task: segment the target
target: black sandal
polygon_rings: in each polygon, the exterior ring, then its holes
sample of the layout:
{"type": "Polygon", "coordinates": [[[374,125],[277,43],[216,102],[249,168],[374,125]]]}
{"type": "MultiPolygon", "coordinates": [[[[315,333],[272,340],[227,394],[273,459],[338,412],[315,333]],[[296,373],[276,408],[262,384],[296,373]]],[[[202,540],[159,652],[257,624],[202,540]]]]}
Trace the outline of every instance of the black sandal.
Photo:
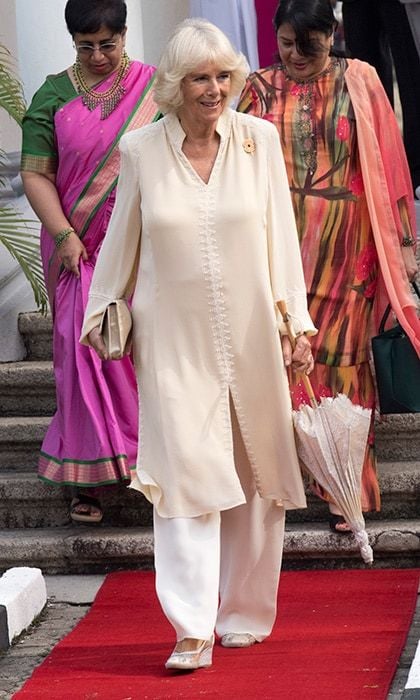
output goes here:
{"type": "Polygon", "coordinates": [[[96,498],[80,492],[77,496],[72,499],[70,506],[70,517],[72,521],[86,523],[98,523],[102,521],[103,515],[102,509],[99,500],[96,498]],[[98,509],[99,513],[93,513],[92,508],[98,509]],[[82,512],[78,512],[80,509],[80,505],[82,512]]]}
{"type": "Polygon", "coordinates": [[[337,525],[347,524],[345,518],[341,515],[329,512],[329,526],[332,532],[339,535],[348,535],[352,534],[351,529],[347,530],[341,530],[336,528],[337,525]]]}

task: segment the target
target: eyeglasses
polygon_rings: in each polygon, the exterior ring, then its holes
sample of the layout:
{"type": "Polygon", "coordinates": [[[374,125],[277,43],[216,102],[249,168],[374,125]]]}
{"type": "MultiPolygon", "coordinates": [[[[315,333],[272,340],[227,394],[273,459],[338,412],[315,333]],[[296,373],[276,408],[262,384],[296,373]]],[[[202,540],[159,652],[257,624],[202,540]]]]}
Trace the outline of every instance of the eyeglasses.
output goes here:
{"type": "Polygon", "coordinates": [[[105,41],[97,43],[81,42],[83,43],[77,44],[73,43],[74,48],[80,56],[90,56],[97,50],[101,53],[106,55],[112,53],[116,48],[119,42],[115,41],[111,41],[105,40],[105,41]]]}

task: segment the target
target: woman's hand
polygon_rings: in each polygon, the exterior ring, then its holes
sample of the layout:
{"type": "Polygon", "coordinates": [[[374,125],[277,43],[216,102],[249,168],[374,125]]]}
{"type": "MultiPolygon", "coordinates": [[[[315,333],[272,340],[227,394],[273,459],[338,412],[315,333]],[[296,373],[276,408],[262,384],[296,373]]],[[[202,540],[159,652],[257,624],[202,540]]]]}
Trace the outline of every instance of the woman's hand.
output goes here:
{"type": "Polygon", "coordinates": [[[418,267],[413,247],[407,247],[403,246],[401,249],[404,263],[407,274],[410,281],[414,279],[418,272],[418,267]]]}
{"type": "Polygon", "coordinates": [[[80,277],[79,262],[81,257],[85,262],[88,258],[88,254],[84,245],[76,233],[71,233],[69,237],[59,246],[57,253],[63,264],[66,269],[71,272],[77,277],[80,277]]]}
{"type": "Polygon", "coordinates": [[[286,366],[291,366],[295,371],[307,374],[311,373],[314,367],[314,362],[312,354],[310,341],[308,339],[305,335],[300,335],[296,340],[296,345],[294,351],[292,349],[291,343],[287,335],[281,337],[282,348],[284,360],[286,366]]]}
{"type": "Polygon", "coordinates": [[[99,327],[95,327],[97,328],[92,329],[88,335],[88,339],[90,344],[96,352],[98,356],[101,360],[105,360],[109,359],[105,344],[104,343],[103,338],[100,332],[99,327]]]}
{"type": "MultiPolygon", "coordinates": [[[[32,207],[42,223],[52,236],[56,235],[62,231],[72,226],[63,210],[55,182],[55,174],[45,174],[29,171],[22,171],[22,178],[26,195],[32,207]]],[[[78,277],[80,276],[79,266],[80,258],[87,261],[88,257],[85,247],[76,233],[72,233],[58,248],[57,253],[65,268],[78,277]]]]}

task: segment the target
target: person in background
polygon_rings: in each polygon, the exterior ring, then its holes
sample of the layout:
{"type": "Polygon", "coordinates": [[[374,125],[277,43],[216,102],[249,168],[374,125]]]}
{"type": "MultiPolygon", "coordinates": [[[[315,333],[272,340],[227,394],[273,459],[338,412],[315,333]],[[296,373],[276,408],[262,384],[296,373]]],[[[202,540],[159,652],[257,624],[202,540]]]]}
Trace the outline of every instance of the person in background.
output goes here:
{"type": "Polygon", "coordinates": [[[409,21],[413,37],[419,56],[420,56],[420,0],[399,0],[404,5],[409,21]]]}
{"type": "Polygon", "coordinates": [[[68,69],[48,77],[35,95],[23,121],[22,175],[26,196],[41,221],[41,254],[53,318],[53,352],[57,402],[57,409],[43,441],[39,463],[39,477],[48,483],[73,486],[76,490],[69,514],[74,522],[99,522],[103,515],[97,487],[129,481],[136,462],[138,396],[132,360],[128,356],[119,362],[101,363],[94,352],[78,343],[91,278],[114,204],[119,168],[118,142],[122,134],[155,119],[159,115],[151,91],[155,68],[129,59],[125,51],[126,27],[126,3],[122,0],[67,0],[64,17],[74,43],[76,61],[68,69]]]}
{"type": "Polygon", "coordinates": [[[278,56],[276,39],[272,31],[272,19],[279,0],[254,0],[257,22],[257,34],[259,61],[259,67],[270,65],[277,61],[278,56]]]}
{"type": "Polygon", "coordinates": [[[233,111],[229,106],[245,84],[248,63],[216,26],[203,19],[190,19],[180,24],[166,46],[156,72],[155,99],[165,115],[160,121],[124,136],[120,143],[122,162],[116,205],[94,274],[80,342],[92,344],[101,359],[108,357],[100,332],[102,315],[110,302],[125,295],[131,279],[136,279],[132,308],[134,357],[142,404],[140,420],[141,446],[133,485],[153,503],[157,595],[178,641],[166,664],[167,669],[192,670],[211,665],[215,630],[225,647],[247,647],[268,637],[274,623],[283,544],[285,509],[305,507],[305,496],[295,447],[285,362],[309,373],[313,363],[308,335],[316,332],[307,311],[306,295],[296,227],[278,134],[271,124],[233,111]],[[277,305],[283,299],[300,334],[293,354],[277,305]]]}
{"type": "MultiPolygon", "coordinates": [[[[416,273],[413,195],[407,161],[395,116],[374,68],[361,61],[335,57],[330,53],[336,24],[330,0],[281,0],[274,17],[280,60],[278,64],[250,74],[237,109],[275,124],[281,138],[300,242],[310,313],[319,332],[312,340],[315,367],[311,380],[318,398],[344,393],[355,403],[371,409],[375,408],[375,388],[369,364],[370,340],[374,324],[378,322],[389,299],[396,315],[416,348],[420,351],[420,325],[408,282],[416,273]]],[[[376,472],[372,410],[372,425],[366,449],[362,478],[362,506],[365,511],[380,509],[380,496],[376,472]]],[[[351,531],[335,504],[330,502],[330,528],[338,533],[351,531]]],[[[309,400],[300,381],[291,388],[295,408],[309,400]]],[[[316,486],[316,492],[325,499],[329,496],[316,486]]]]}
{"type": "Polygon", "coordinates": [[[367,62],[375,67],[382,82],[391,104],[394,105],[394,87],[392,62],[394,65],[402,111],[404,142],[412,180],[413,193],[420,185],[420,59],[413,36],[405,7],[399,0],[343,0],[342,10],[345,41],[347,50],[350,56],[367,62]]]}

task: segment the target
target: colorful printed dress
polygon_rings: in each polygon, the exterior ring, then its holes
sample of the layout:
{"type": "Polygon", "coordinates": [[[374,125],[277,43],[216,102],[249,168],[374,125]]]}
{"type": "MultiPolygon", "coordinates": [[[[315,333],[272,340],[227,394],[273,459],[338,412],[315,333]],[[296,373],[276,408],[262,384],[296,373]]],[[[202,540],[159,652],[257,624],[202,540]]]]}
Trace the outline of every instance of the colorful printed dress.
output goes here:
{"type": "MultiPolygon", "coordinates": [[[[319,332],[311,341],[316,365],[311,379],[317,396],[330,396],[340,392],[346,394],[354,403],[375,409],[375,390],[369,363],[372,309],[378,277],[378,259],[372,232],[359,159],[355,118],[344,76],[347,65],[345,59],[334,59],[329,67],[313,80],[297,82],[287,76],[282,66],[276,65],[252,74],[242,96],[238,109],[272,121],[277,127],[281,138],[300,240],[310,314],[319,332]]],[[[362,481],[362,504],[364,510],[380,510],[380,496],[376,473],[373,421],[366,450],[362,481]]],[[[302,386],[299,382],[292,387],[292,400],[295,408],[309,400],[302,386]]]]}
{"type": "MultiPolygon", "coordinates": [[[[55,183],[64,213],[84,243],[89,257],[86,262],[80,260],[80,279],[61,266],[53,239],[43,226],[41,230],[41,253],[54,321],[53,351],[57,401],[57,409],[43,442],[39,464],[39,477],[51,483],[84,486],[98,486],[129,480],[136,463],[138,418],[138,400],[136,378],[130,356],[118,362],[101,362],[93,350],[80,345],[79,338],[92,275],[113,207],[119,168],[119,139],[124,133],[157,119],[158,113],[151,90],[155,68],[132,61],[123,79],[124,94],[118,105],[107,118],[102,119],[100,106],[90,112],[77,93],[67,72],[49,76],[35,95],[24,119],[23,128],[22,170],[55,175],[55,183]]],[[[94,89],[106,91],[116,78],[112,74],[94,89]]]]}

